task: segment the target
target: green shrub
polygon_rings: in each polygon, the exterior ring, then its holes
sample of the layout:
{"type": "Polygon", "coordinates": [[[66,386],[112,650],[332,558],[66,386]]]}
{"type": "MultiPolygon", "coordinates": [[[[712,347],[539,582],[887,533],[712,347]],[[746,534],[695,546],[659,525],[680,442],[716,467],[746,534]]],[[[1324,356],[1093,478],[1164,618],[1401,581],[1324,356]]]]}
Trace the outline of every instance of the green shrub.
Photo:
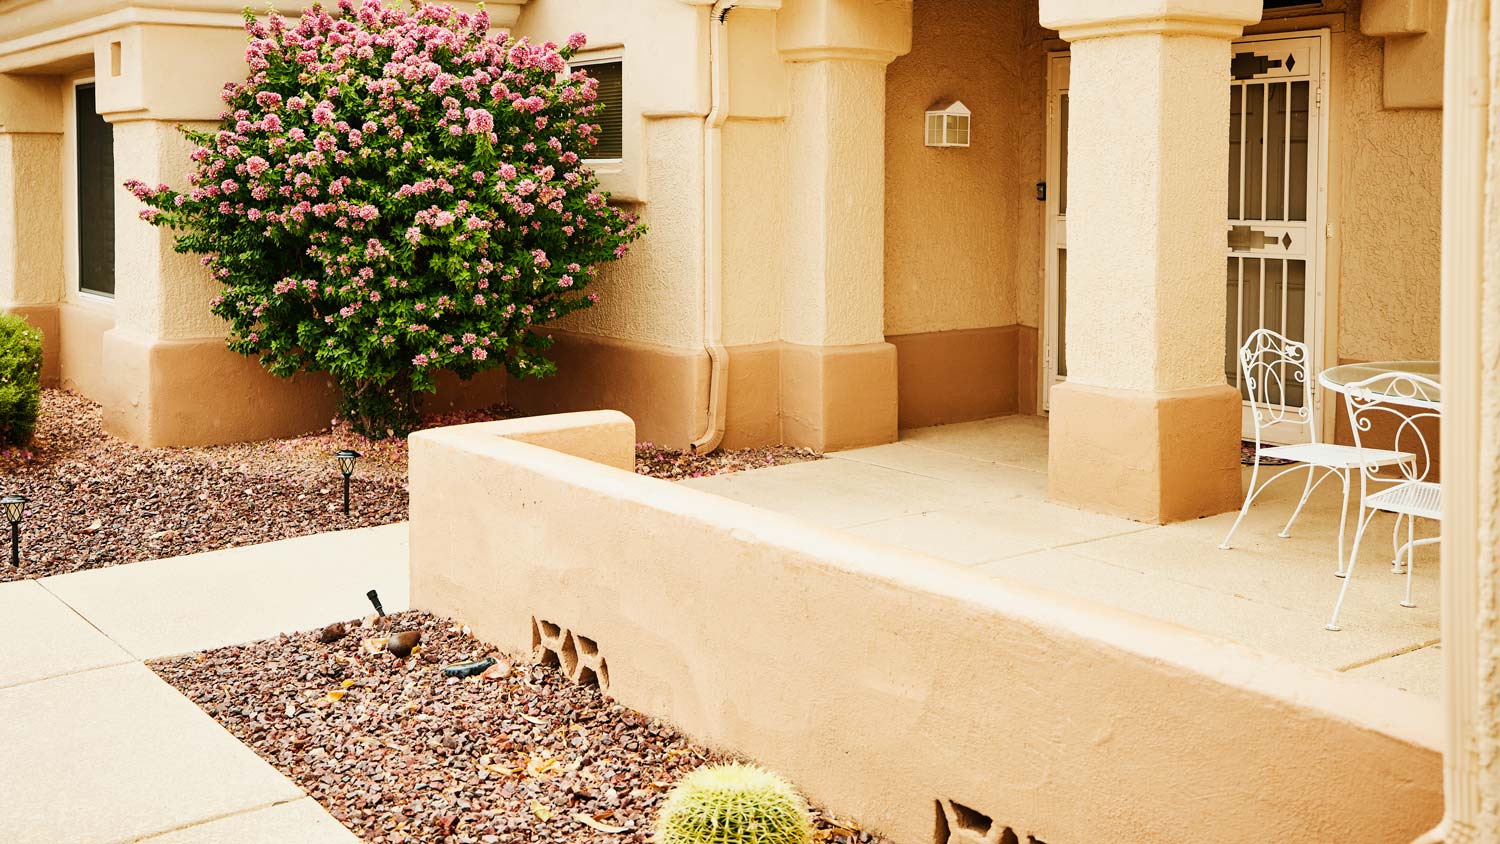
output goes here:
{"type": "Polygon", "coordinates": [[[658,819],[656,839],[660,844],[807,844],[811,834],[810,814],[806,803],[785,779],[757,767],[734,764],[704,767],[684,777],[670,793],[658,819]]]}
{"type": "Polygon", "coordinates": [[[23,446],[29,443],[35,429],[39,411],[40,375],[42,364],[42,335],[21,318],[0,313],[0,446],[7,445],[23,446]]]}
{"type": "Polygon", "coordinates": [[[197,255],[224,287],[209,305],[229,326],[228,348],[254,357],[274,375],[289,377],[300,371],[329,373],[342,391],[341,413],[358,432],[378,438],[405,434],[417,423],[420,394],[435,392],[437,372],[447,370],[465,378],[499,367],[518,379],[551,375],[557,365],[544,354],[552,341],[538,327],[593,304],[599,294],[590,290],[600,266],[620,258],[643,230],[630,214],[610,204],[587,160],[599,141],[597,81],[567,62],[585,42],[581,34],[558,46],[490,32],[487,13],[457,12],[446,4],[340,0],[335,11],[313,4],[295,20],[247,15],[249,79],[224,88],[225,111],[216,131],[184,130],[195,146],[185,190],[131,180],[125,184],[146,204],[142,218],[177,231],[176,250],[197,255]]]}

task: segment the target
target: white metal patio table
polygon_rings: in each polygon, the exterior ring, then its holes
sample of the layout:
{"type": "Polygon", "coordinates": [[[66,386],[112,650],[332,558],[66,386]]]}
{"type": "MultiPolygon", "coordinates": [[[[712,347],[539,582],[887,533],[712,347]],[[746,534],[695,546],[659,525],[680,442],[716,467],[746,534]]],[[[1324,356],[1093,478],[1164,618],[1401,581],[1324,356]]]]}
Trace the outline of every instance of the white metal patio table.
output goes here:
{"type": "MultiPolygon", "coordinates": [[[[1319,373],[1318,380],[1320,385],[1336,393],[1346,394],[1348,385],[1379,375],[1391,373],[1408,373],[1419,375],[1441,384],[1439,361],[1433,360],[1389,361],[1344,364],[1326,369],[1319,373]]],[[[1441,410],[1441,396],[1392,396],[1386,398],[1387,403],[1421,408],[1441,410]]]]}
{"type": "MultiPolygon", "coordinates": [[[[1376,376],[1395,373],[1409,373],[1427,378],[1441,386],[1440,362],[1433,360],[1414,360],[1410,361],[1384,361],[1343,364],[1322,370],[1318,376],[1319,384],[1330,391],[1341,394],[1348,394],[1348,387],[1376,376]]],[[[1382,397],[1383,403],[1430,411],[1441,411],[1441,392],[1436,395],[1424,393],[1417,395],[1390,394],[1382,397]]],[[[1420,540],[1410,540],[1396,549],[1394,570],[1404,554],[1409,553],[1411,546],[1429,544],[1439,541],[1439,537],[1420,540]]],[[[1392,535],[1401,523],[1398,517],[1392,535]]]]}

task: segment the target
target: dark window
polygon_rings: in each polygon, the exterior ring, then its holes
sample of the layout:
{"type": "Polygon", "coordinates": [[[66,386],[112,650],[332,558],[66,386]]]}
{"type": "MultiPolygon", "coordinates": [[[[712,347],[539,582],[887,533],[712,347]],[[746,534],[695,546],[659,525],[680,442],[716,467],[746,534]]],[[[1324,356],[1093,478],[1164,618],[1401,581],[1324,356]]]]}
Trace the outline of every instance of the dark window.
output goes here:
{"type": "Polygon", "coordinates": [[[623,139],[623,65],[619,60],[585,65],[580,68],[598,81],[597,101],[603,104],[603,109],[595,114],[594,119],[600,126],[599,142],[588,157],[603,160],[624,158],[623,139]]]}
{"type": "Polygon", "coordinates": [[[1267,10],[1273,10],[1306,7],[1310,10],[1315,10],[1322,5],[1321,0],[1263,0],[1263,8],[1267,10]]]}
{"type": "Polygon", "coordinates": [[[78,280],[80,290],[112,296],[115,291],[114,250],[114,205],[115,187],[112,126],[97,113],[95,85],[87,84],[76,87],[75,112],[77,157],[78,255],[78,280]]]}

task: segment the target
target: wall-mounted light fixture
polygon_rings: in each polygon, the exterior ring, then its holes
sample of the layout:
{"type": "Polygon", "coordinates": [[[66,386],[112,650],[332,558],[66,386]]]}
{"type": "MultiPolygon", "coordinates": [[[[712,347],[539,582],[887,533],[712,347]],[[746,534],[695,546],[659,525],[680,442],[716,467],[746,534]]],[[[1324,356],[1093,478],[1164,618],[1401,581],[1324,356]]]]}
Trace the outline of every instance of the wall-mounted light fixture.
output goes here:
{"type": "Polygon", "coordinates": [[[931,147],[969,147],[970,141],[971,111],[960,101],[955,101],[938,109],[926,111],[925,130],[925,145],[931,147]]]}

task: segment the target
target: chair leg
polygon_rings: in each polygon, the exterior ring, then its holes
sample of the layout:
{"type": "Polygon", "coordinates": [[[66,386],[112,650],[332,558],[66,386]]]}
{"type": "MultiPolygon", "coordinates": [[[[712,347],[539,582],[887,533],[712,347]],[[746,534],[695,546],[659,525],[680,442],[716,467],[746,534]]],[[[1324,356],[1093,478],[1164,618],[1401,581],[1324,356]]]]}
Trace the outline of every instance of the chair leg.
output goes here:
{"type": "Polygon", "coordinates": [[[1364,533],[1378,510],[1369,510],[1367,515],[1362,504],[1359,522],[1348,562],[1345,571],[1345,579],[1342,585],[1330,620],[1325,629],[1331,631],[1337,631],[1341,629],[1337,623],[1338,617],[1352,579],[1352,572],[1364,533]]]}
{"type": "MultiPolygon", "coordinates": [[[[1392,573],[1402,574],[1406,569],[1406,565],[1401,558],[1403,549],[1400,543],[1399,534],[1403,518],[1407,519],[1410,525],[1410,517],[1405,514],[1397,513],[1393,526],[1392,539],[1393,556],[1392,567],[1392,573]]],[[[1410,557],[1410,549],[1406,547],[1407,561],[1410,557]]]]}
{"type": "Polygon", "coordinates": [[[1312,464],[1308,464],[1308,475],[1303,494],[1286,524],[1278,535],[1282,538],[1290,538],[1289,532],[1292,525],[1298,517],[1315,486],[1314,481],[1317,467],[1312,464]]]}
{"type": "MultiPolygon", "coordinates": [[[[1246,515],[1257,493],[1256,485],[1260,467],[1259,458],[1257,454],[1255,465],[1252,470],[1252,474],[1244,501],[1236,518],[1225,538],[1218,547],[1222,550],[1229,550],[1231,539],[1246,515]]],[[[1270,479],[1266,481],[1269,485],[1270,479]]]]}
{"type": "Polygon", "coordinates": [[[1415,516],[1407,516],[1408,534],[1405,550],[1406,558],[1406,582],[1405,599],[1400,603],[1402,607],[1412,608],[1416,606],[1412,599],[1412,577],[1414,566],[1414,555],[1415,543],[1414,528],[1415,516]]]}
{"type": "Polygon", "coordinates": [[[1340,473],[1342,484],[1342,502],[1338,535],[1338,557],[1336,561],[1336,577],[1346,577],[1344,550],[1347,518],[1350,490],[1350,481],[1348,472],[1344,471],[1340,473]]]}

